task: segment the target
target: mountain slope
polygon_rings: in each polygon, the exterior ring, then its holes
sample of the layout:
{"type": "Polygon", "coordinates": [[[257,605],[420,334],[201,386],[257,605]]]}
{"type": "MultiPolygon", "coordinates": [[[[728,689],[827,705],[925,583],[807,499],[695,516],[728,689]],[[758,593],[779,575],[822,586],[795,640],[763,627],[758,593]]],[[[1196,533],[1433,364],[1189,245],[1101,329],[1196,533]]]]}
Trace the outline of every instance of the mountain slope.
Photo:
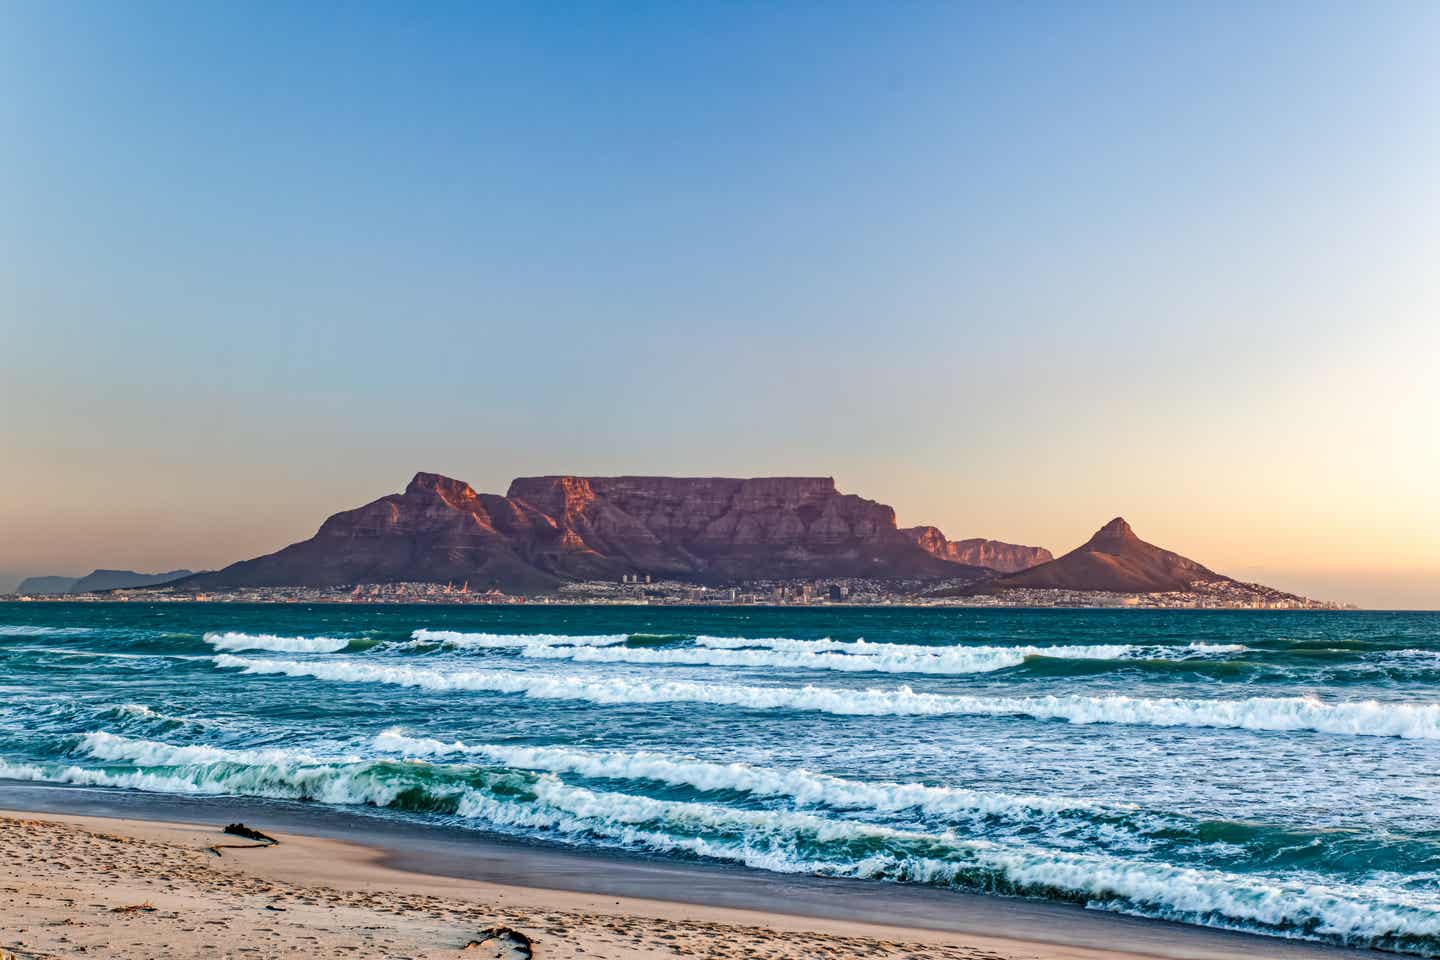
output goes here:
{"type": "Polygon", "coordinates": [[[514,480],[506,496],[476,493],[468,484],[435,474],[418,473],[404,491],[328,518],[313,537],[272,554],[186,579],[185,586],[206,589],[259,586],[321,586],[404,581],[446,582],[525,593],[549,591],[568,580],[613,579],[637,573],[703,582],[814,577],[981,579],[991,571],[934,557],[897,529],[891,507],[837,491],[830,478],[531,477],[514,480]]]}
{"type": "Polygon", "coordinates": [[[948,540],[940,530],[933,526],[918,526],[901,530],[931,554],[952,562],[985,567],[1004,573],[1017,572],[1052,560],[1053,556],[1048,549],[977,538],[954,541],[948,540]]]}
{"type": "Polygon", "coordinates": [[[1194,561],[1139,539],[1125,520],[1117,517],[1103,527],[1083,545],[1055,560],[991,581],[990,589],[1013,587],[1137,593],[1183,590],[1196,582],[1218,582],[1231,580],[1194,561]]]}
{"type": "Polygon", "coordinates": [[[60,576],[37,576],[27,578],[21,581],[18,586],[16,592],[22,595],[54,595],[70,593],[79,578],[60,576]]]}
{"type": "Polygon", "coordinates": [[[16,593],[34,595],[54,595],[100,591],[124,588],[162,585],[191,575],[191,571],[183,569],[154,574],[147,574],[126,570],[97,569],[83,577],[44,576],[27,578],[19,584],[16,593]]]}
{"type": "Polygon", "coordinates": [[[181,569],[155,574],[147,574],[126,570],[97,569],[76,582],[70,592],[79,593],[115,589],[154,586],[162,585],[191,575],[191,570],[181,569]]]}

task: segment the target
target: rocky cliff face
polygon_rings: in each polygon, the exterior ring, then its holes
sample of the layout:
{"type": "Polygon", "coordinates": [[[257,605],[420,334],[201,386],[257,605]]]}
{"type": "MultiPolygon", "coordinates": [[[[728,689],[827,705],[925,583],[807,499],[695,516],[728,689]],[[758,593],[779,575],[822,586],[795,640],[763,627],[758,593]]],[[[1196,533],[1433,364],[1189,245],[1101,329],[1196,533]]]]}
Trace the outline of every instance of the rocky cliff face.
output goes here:
{"type": "Polygon", "coordinates": [[[1054,559],[1050,551],[1042,547],[1026,546],[979,538],[951,541],[937,528],[932,526],[918,526],[901,531],[914,540],[929,553],[951,562],[986,567],[1004,573],[1014,573],[1054,559]]]}
{"type": "MultiPolygon", "coordinates": [[[[513,481],[507,498],[528,505],[556,520],[569,544],[582,545],[635,571],[715,580],[818,576],[963,576],[965,572],[935,563],[897,530],[892,507],[837,491],[832,478],[761,478],[755,479],[632,477],[595,478],[537,477],[513,481]]],[[[568,574],[564,557],[551,555],[549,569],[568,574]]]]}
{"type": "Polygon", "coordinates": [[[199,588],[275,585],[335,585],[406,580],[461,583],[527,593],[552,589],[565,580],[618,578],[628,572],[709,582],[799,577],[978,578],[989,572],[931,554],[897,528],[891,507],[837,490],[831,478],[536,477],[515,479],[505,497],[476,493],[467,483],[421,472],[404,491],[328,518],[314,537],[271,554],[186,581],[199,588]]]}

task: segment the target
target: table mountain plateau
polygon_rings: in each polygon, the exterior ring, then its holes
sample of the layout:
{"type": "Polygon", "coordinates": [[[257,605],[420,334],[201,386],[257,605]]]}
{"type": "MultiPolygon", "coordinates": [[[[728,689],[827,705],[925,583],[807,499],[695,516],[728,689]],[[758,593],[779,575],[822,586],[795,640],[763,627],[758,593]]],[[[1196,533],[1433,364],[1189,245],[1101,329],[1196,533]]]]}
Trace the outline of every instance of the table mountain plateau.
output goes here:
{"type": "Polygon", "coordinates": [[[859,577],[980,580],[994,576],[994,570],[933,554],[897,526],[892,507],[838,491],[832,478],[707,478],[546,476],[515,479],[505,496],[477,493],[467,483],[431,473],[418,473],[404,491],[328,518],[313,538],[264,556],[186,579],[184,586],[205,589],[269,586],[321,586],[404,581],[448,582],[521,593],[546,592],[569,580],[618,579],[628,574],[714,583],[764,579],[859,577]]]}

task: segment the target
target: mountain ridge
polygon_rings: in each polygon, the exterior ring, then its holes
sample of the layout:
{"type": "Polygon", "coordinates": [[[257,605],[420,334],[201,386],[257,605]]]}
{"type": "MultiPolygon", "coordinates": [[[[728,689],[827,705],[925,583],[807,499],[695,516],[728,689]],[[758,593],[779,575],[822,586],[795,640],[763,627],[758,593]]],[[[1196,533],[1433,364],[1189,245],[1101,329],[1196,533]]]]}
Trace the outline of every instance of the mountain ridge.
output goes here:
{"type": "Polygon", "coordinates": [[[1053,560],[1050,550],[1042,547],[1028,546],[980,538],[951,541],[935,526],[923,525],[903,529],[902,532],[911,537],[923,548],[934,555],[955,562],[981,566],[1003,573],[1017,572],[1053,560]]]}
{"type": "Polygon", "coordinates": [[[857,577],[980,580],[994,575],[990,569],[935,557],[897,528],[893,507],[839,491],[831,477],[696,478],[559,475],[516,478],[504,496],[476,492],[467,482],[420,471],[403,491],[328,517],[314,536],[269,554],[185,579],[185,587],[335,586],[366,582],[426,581],[459,583],[525,593],[553,591],[563,582],[642,575],[702,582],[817,577],[857,577]]]}
{"type": "Polygon", "coordinates": [[[99,568],[82,577],[50,576],[29,577],[21,581],[16,588],[16,594],[49,595],[58,595],[93,592],[115,589],[164,585],[192,575],[192,570],[178,569],[162,573],[148,574],[133,571],[99,568]]]}

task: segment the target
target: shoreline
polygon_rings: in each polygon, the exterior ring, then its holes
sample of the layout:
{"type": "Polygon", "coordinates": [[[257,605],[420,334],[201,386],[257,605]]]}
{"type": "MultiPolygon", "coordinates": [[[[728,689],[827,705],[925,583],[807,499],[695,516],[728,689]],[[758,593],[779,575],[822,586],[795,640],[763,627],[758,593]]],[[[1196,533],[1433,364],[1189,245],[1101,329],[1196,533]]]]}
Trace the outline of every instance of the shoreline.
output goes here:
{"type": "MultiPolygon", "coordinates": [[[[735,865],[673,860],[615,851],[599,851],[504,837],[479,831],[374,817],[330,807],[250,798],[194,797],[0,780],[0,834],[19,817],[170,844],[189,839],[191,851],[203,851],[223,823],[241,821],[284,840],[279,848],[221,856],[225,874],[241,868],[260,881],[296,884],[331,892],[361,889],[369,895],[429,896],[476,905],[525,904],[530,911],[567,912],[570,937],[542,936],[537,956],[566,956],[571,939],[584,957],[649,955],[632,942],[616,953],[597,940],[603,917],[620,918],[641,933],[658,924],[665,937],[692,937],[684,955],[727,957],[696,924],[724,925],[725,937],[781,938],[787,945],[752,946],[734,956],[860,956],[861,946],[819,949],[830,938],[859,938],[872,944],[876,956],[1011,958],[1060,957],[1072,958],[1139,957],[1239,960],[1265,956],[1315,960],[1390,956],[1380,953],[1086,910],[1081,906],[859,880],[770,873],[735,865]],[[891,955],[878,944],[903,942],[905,948],[891,955]]],[[[15,949],[0,936],[0,949],[15,949]]]]}
{"type": "Polygon", "coordinates": [[[291,599],[139,596],[118,598],[81,595],[49,596],[0,595],[0,604],[149,605],[200,605],[226,607],[266,606],[404,607],[454,610],[627,608],[693,610],[853,610],[1016,611],[1103,611],[1241,613],[1433,613],[1437,610],[1368,608],[1351,605],[1329,605],[1305,607],[1262,607],[1228,605],[1096,603],[985,603],[915,602],[858,603],[815,601],[807,603],[687,602],[641,602],[637,601],[510,599],[503,602],[408,599],[359,600],[322,598],[291,599]]]}

